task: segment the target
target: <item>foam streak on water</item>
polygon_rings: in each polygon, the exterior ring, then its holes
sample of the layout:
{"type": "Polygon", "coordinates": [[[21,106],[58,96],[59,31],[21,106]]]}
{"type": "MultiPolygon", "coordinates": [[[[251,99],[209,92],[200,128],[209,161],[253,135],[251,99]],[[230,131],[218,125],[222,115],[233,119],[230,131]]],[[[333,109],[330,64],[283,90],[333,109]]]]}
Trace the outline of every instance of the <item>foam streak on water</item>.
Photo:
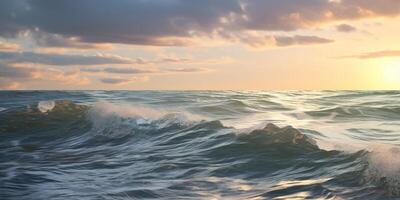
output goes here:
{"type": "Polygon", "coordinates": [[[319,92],[207,91],[186,92],[160,91],[83,91],[79,92],[45,91],[30,91],[12,92],[0,91],[0,199],[307,199],[398,199],[400,195],[400,91],[323,91],[319,92]]]}

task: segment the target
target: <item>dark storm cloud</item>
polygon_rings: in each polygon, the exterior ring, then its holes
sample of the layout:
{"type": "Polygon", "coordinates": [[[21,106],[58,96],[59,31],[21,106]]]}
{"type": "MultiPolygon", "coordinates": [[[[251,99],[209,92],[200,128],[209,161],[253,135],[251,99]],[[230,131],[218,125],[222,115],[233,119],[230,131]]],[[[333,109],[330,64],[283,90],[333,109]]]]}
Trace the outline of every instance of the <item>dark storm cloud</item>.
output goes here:
{"type": "MultiPolygon", "coordinates": [[[[234,32],[238,32],[250,30],[275,31],[288,31],[317,26],[321,24],[341,20],[350,20],[370,17],[397,16],[400,12],[400,0],[394,0],[268,0],[111,0],[82,0],[78,1],[64,0],[0,0],[0,36],[9,37],[25,31],[38,31],[51,34],[55,34],[67,38],[76,37],[78,42],[91,43],[119,43],[145,45],[172,46],[182,46],[191,44],[187,39],[195,35],[203,35],[208,36],[216,30],[222,29],[234,32]]],[[[60,41],[52,41],[56,43],[60,45],[60,41]]]]}
{"type": "Polygon", "coordinates": [[[0,61],[11,63],[33,63],[49,65],[88,65],[111,64],[126,64],[134,62],[130,59],[114,56],[92,55],[91,56],[79,55],[52,54],[39,53],[31,52],[0,52],[0,61]]]}
{"type": "Polygon", "coordinates": [[[0,26],[5,27],[1,29],[0,35],[8,35],[23,30],[36,28],[44,32],[60,34],[64,36],[75,36],[86,42],[101,42],[120,43],[143,44],[170,45],[182,45],[184,41],[163,41],[159,38],[166,37],[184,37],[191,36],[189,32],[193,30],[210,31],[219,24],[220,17],[225,16],[232,12],[240,12],[240,7],[237,1],[229,0],[152,0],[118,0],[114,1],[106,0],[83,0],[79,1],[59,0],[23,0],[19,1],[9,0],[3,0],[0,5],[0,26]]]}
{"type": "Polygon", "coordinates": [[[274,0],[248,0],[244,1],[244,12],[248,18],[241,24],[249,29],[264,30],[285,30],[287,31],[311,27],[320,24],[340,20],[351,20],[370,17],[383,16],[395,16],[400,14],[400,1],[396,0],[382,0],[378,1],[374,0],[274,0]]]}

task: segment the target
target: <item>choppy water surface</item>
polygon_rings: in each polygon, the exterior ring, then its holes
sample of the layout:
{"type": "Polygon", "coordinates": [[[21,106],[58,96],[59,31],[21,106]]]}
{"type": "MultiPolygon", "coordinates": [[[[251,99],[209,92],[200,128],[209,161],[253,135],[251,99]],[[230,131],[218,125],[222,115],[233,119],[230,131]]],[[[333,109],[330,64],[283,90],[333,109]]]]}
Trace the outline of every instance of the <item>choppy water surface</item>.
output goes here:
{"type": "Polygon", "coordinates": [[[0,199],[307,199],[395,199],[400,197],[400,91],[371,91],[277,92],[250,91],[246,92],[224,91],[163,92],[151,91],[90,91],[84,92],[36,91],[7,92],[3,90],[0,94],[0,199]]]}

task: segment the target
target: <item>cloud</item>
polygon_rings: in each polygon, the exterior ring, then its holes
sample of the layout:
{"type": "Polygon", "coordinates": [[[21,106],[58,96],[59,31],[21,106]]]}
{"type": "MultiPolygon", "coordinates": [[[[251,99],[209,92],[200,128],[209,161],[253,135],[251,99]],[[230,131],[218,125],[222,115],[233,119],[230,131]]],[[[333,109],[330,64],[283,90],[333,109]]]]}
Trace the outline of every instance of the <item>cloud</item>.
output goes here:
{"type": "Polygon", "coordinates": [[[255,0],[243,1],[244,5],[244,12],[246,17],[241,24],[249,29],[258,30],[290,31],[300,29],[308,28],[317,26],[321,24],[330,23],[336,21],[349,20],[385,16],[395,16],[400,14],[400,2],[396,0],[383,0],[379,1],[369,0],[336,0],[332,1],[326,0],[281,0],[277,1],[255,0]]]}
{"type": "Polygon", "coordinates": [[[206,72],[210,71],[209,69],[201,68],[173,68],[169,69],[166,69],[163,71],[167,72],[184,73],[193,73],[206,72]]]}
{"type": "Polygon", "coordinates": [[[143,69],[128,67],[108,67],[106,68],[84,68],[80,69],[81,72],[96,73],[104,73],[121,74],[147,74],[159,72],[156,70],[147,69],[143,69]]]}
{"type": "Polygon", "coordinates": [[[83,68],[79,70],[82,72],[97,73],[103,72],[103,69],[95,68],[83,68]]]}
{"type": "Polygon", "coordinates": [[[110,44],[106,44],[90,43],[80,42],[78,38],[74,37],[65,37],[61,35],[55,34],[42,33],[34,32],[33,34],[32,32],[33,38],[39,46],[41,46],[49,48],[65,48],[86,49],[111,49],[114,47],[110,44]]]}
{"type": "Polygon", "coordinates": [[[0,90],[15,90],[20,88],[21,86],[21,84],[17,82],[12,81],[7,79],[0,79],[0,90]]]}
{"type": "Polygon", "coordinates": [[[184,58],[174,57],[168,56],[170,57],[162,57],[157,59],[151,60],[143,60],[143,63],[162,64],[175,64],[194,65],[205,65],[224,64],[231,63],[235,60],[229,57],[213,58],[204,59],[188,58],[184,58]]]}
{"type": "Polygon", "coordinates": [[[94,65],[117,64],[123,65],[126,64],[135,64],[139,65],[158,64],[166,64],[170,63],[175,64],[218,64],[227,63],[233,60],[227,57],[215,59],[199,59],[187,58],[165,57],[153,59],[151,60],[139,58],[134,59],[115,55],[100,54],[96,55],[82,55],[64,54],[46,53],[28,52],[30,51],[22,52],[0,52],[0,61],[8,63],[30,63],[46,65],[68,66],[75,65],[94,65]]]}
{"type": "Polygon", "coordinates": [[[350,25],[346,24],[341,24],[337,26],[336,25],[336,30],[340,32],[344,32],[348,33],[349,32],[353,32],[357,30],[358,29],[350,25]]]}
{"type": "Polygon", "coordinates": [[[149,69],[144,69],[129,67],[109,67],[105,68],[83,68],[79,70],[83,72],[95,73],[99,73],[120,74],[156,74],[177,73],[194,73],[207,72],[211,70],[204,68],[193,68],[195,67],[189,68],[173,68],[155,69],[157,68],[149,69]]]}
{"type": "Polygon", "coordinates": [[[82,85],[86,85],[90,83],[90,79],[84,76],[82,76],[78,70],[66,71],[61,70],[57,69],[46,69],[41,72],[39,78],[37,79],[44,80],[61,82],[65,84],[82,85]]]}
{"type": "Polygon", "coordinates": [[[20,46],[17,44],[11,43],[0,41],[0,51],[16,51],[20,49],[20,46]]]}
{"type": "Polygon", "coordinates": [[[50,54],[30,52],[0,52],[0,60],[4,62],[13,63],[33,63],[49,65],[88,65],[111,64],[129,64],[134,62],[130,59],[112,55],[79,55],[57,54],[50,54]]]}
{"type": "Polygon", "coordinates": [[[308,45],[323,44],[335,42],[333,40],[319,37],[315,36],[307,36],[297,35],[292,37],[286,36],[277,36],[275,37],[276,45],[278,46],[282,46],[301,45],[308,45]]]}
{"type": "Polygon", "coordinates": [[[275,46],[275,40],[273,36],[269,36],[255,32],[243,32],[237,33],[233,32],[221,31],[217,34],[225,39],[229,40],[233,42],[239,42],[244,44],[248,46],[249,47],[257,49],[267,47],[275,46]]]}
{"type": "Polygon", "coordinates": [[[356,55],[346,56],[342,56],[337,58],[349,58],[366,59],[374,59],[378,58],[393,57],[400,57],[400,50],[384,50],[386,51],[381,51],[369,52],[356,55]]]}
{"type": "Polygon", "coordinates": [[[270,36],[272,35],[266,35],[262,33],[251,31],[239,33],[231,33],[222,31],[218,33],[224,38],[233,42],[239,42],[244,44],[252,48],[259,49],[267,47],[280,47],[296,45],[311,45],[331,43],[335,41],[330,39],[329,39],[311,35],[300,35],[288,36],[276,35],[270,36]]]}
{"type": "Polygon", "coordinates": [[[313,28],[324,24],[347,20],[353,20],[376,17],[392,17],[400,15],[400,1],[396,0],[296,0],[200,0],[140,0],[135,1],[129,0],[112,1],[108,0],[82,0],[78,2],[67,0],[1,0],[0,5],[0,36],[7,37],[14,37],[19,34],[29,31],[53,35],[52,38],[46,38],[38,41],[43,45],[56,46],[71,46],[79,48],[92,48],[88,43],[118,43],[140,45],[171,46],[185,46],[193,44],[193,38],[200,37],[210,37],[216,30],[223,30],[240,33],[246,31],[290,31],[313,28]]]}
{"type": "Polygon", "coordinates": [[[138,74],[149,73],[153,73],[157,71],[153,70],[139,69],[135,68],[106,68],[102,71],[109,73],[126,74],[138,74]]]}
{"type": "Polygon", "coordinates": [[[199,0],[151,0],[141,1],[121,0],[117,1],[101,0],[83,0],[78,3],[66,0],[61,0],[57,2],[50,0],[23,0],[16,2],[12,0],[5,0],[0,2],[0,24],[2,27],[0,35],[7,36],[12,34],[16,34],[22,31],[38,29],[43,32],[62,35],[68,37],[78,37],[82,42],[99,43],[115,43],[168,46],[173,45],[179,46],[188,44],[187,38],[191,36],[191,31],[197,31],[206,32],[210,31],[220,24],[220,18],[228,15],[233,12],[240,12],[240,6],[238,2],[233,0],[223,0],[219,1],[209,0],[197,1],[199,0]]]}
{"type": "Polygon", "coordinates": [[[12,66],[4,63],[0,63],[0,79],[4,80],[5,79],[10,80],[29,81],[38,80],[53,81],[62,82],[68,84],[76,84],[78,85],[87,84],[90,82],[88,78],[83,76],[77,71],[65,71],[57,69],[49,68],[45,68],[25,66],[12,66]]]}
{"type": "Polygon", "coordinates": [[[37,74],[38,70],[34,68],[26,67],[16,67],[10,66],[6,64],[2,63],[0,63],[0,78],[17,78],[28,79],[33,78],[38,75],[37,74]]]}
{"type": "Polygon", "coordinates": [[[106,78],[100,78],[99,81],[106,84],[121,85],[123,85],[135,82],[143,82],[148,80],[148,77],[132,77],[128,78],[114,77],[108,77],[106,78]]]}

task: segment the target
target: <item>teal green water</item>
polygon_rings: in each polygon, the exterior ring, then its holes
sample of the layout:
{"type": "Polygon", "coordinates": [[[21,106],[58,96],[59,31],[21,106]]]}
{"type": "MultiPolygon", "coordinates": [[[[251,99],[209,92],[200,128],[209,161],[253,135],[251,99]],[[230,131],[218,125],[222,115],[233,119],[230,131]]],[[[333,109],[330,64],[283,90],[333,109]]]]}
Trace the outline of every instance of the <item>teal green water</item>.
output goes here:
{"type": "Polygon", "coordinates": [[[0,199],[396,199],[400,197],[400,91],[324,91],[318,92],[304,91],[282,92],[243,91],[48,91],[0,91],[0,199]]]}

